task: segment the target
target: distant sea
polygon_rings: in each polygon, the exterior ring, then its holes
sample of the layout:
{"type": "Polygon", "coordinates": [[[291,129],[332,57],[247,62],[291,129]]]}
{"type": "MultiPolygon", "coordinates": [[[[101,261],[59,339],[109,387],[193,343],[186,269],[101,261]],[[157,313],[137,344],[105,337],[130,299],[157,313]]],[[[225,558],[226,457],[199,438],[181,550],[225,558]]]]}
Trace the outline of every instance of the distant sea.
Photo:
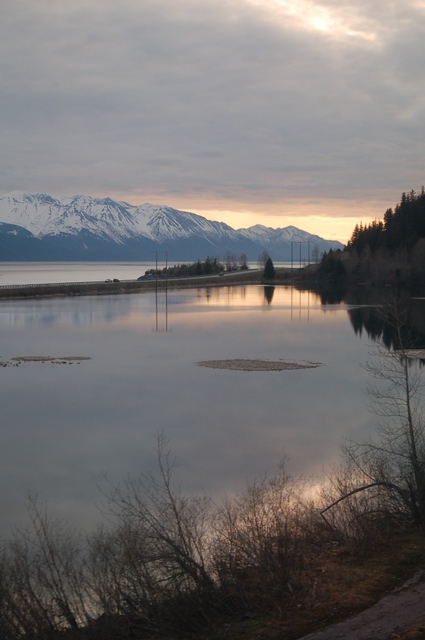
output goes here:
{"type": "MultiPolygon", "coordinates": [[[[0,262],[0,286],[40,284],[72,283],[79,282],[98,282],[116,278],[120,280],[135,280],[146,273],[147,269],[155,268],[155,262],[35,262],[0,262]]],[[[275,266],[291,266],[290,263],[275,263],[275,266]]],[[[158,268],[165,268],[165,262],[158,262],[158,268]]],[[[252,263],[250,268],[257,268],[257,264],[252,263]]],[[[294,263],[294,269],[300,265],[294,263]]]]}
{"type": "MultiPolygon", "coordinates": [[[[40,284],[75,282],[86,282],[103,281],[107,279],[134,280],[145,274],[146,270],[155,267],[155,262],[48,262],[0,262],[0,286],[11,285],[40,284]]],[[[166,263],[158,263],[158,268],[162,268],[166,263]]]]}

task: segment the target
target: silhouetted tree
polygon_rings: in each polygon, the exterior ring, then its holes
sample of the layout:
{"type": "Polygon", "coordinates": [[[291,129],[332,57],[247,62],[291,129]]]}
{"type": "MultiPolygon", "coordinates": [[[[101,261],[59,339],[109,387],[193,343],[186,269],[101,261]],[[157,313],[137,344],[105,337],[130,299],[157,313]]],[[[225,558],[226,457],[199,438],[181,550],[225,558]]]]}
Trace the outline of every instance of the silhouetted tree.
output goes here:
{"type": "Polygon", "coordinates": [[[312,259],[314,263],[318,263],[319,262],[320,252],[319,246],[316,244],[314,244],[312,250],[312,259]]]}
{"type": "Polygon", "coordinates": [[[271,258],[268,256],[267,260],[264,267],[264,278],[269,279],[274,279],[276,274],[275,268],[271,258]]]}
{"type": "Polygon", "coordinates": [[[225,255],[224,260],[226,268],[226,271],[231,271],[237,268],[237,260],[235,256],[231,251],[227,251],[225,255]]]}
{"type": "Polygon", "coordinates": [[[239,258],[239,266],[241,270],[246,270],[248,269],[247,258],[246,254],[242,253],[239,258]]]}
{"type": "Polygon", "coordinates": [[[382,420],[376,438],[361,442],[348,442],[344,448],[347,463],[339,483],[339,496],[321,513],[325,517],[334,508],[347,500],[352,510],[359,509],[356,518],[360,516],[367,519],[369,514],[380,512],[394,519],[414,522],[425,534],[425,431],[422,410],[422,379],[419,366],[410,359],[410,353],[406,339],[406,311],[398,309],[396,300],[385,320],[392,323],[392,330],[396,336],[395,349],[389,351],[385,346],[384,338],[380,339],[376,350],[377,358],[366,365],[366,370],[377,383],[368,387],[371,409],[382,420]],[[369,499],[363,499],[364,492],[368,492],[369,499]]]}
{"type": "Polygon", "coordinates": [[[385,212],[383,221],[374,221],[368,225],[356,225],[347,246],[349,250],[354,250],[360,257],[367,245],[373,255],[380,248],[384,248],[392,252],[403,247],[409,250],[413,247],[419,238],[425,237],[425,191],[423,186],[419,193],[412,190],[408,193],[403,193],[400,202],[394,209],[390,208],[385,212]]]}
{"type": "Polygon", "coordinates": [[[258,257],[257,261],[259,269],[260,268],[264,268],[269,257],[269,255],[266,250],[262,251],[258,257]]]}

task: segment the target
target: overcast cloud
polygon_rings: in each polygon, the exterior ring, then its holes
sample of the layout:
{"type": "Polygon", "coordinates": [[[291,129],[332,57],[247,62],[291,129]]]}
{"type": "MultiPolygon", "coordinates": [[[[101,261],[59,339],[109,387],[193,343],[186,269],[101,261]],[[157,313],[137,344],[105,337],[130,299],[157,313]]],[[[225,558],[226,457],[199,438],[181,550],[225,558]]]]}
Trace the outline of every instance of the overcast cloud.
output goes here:
{"type": "Polygon", "coordinates": [[[0,25],[0,194],[15,190],[49,193],[56,196],[78,194],[115,197],[136,204],[148,201],[166,204],[223,220],[235,227],[262,222],[276,227],[293,224],[328,237],[346,238],[354,220],[380,216],[400,199],[401,192],[420,188],[425,181],[425,93],[423,75],[425,64],[425,2],[421,0],[325,0],[319,4],[314,0],[52,0],[15,0],[3,3],[0,25]]]}

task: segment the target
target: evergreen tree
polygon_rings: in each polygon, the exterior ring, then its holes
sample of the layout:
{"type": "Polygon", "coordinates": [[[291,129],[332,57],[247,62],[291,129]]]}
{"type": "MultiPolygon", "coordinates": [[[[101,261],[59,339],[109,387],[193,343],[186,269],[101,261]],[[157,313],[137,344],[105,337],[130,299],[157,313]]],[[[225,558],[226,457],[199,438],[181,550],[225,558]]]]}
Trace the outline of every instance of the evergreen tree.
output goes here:
{"type": "Polygon", "coordinates": [[[391,253],[401,248],[405,248],[410,251],[420,238],[425,238],[425,191],[423,187],[419,193],[412,190],[408,193],[403,193],[399,204],[393,209],[389,208],[385,213],[383,221],[374,221],[367,225],[356,225],[348,244],[348,250],[354,250],[360,257],[363,253],[367,246],[373,255],[380,248],[388,249],[391,253]]]}
{"type": "Polygon", "coordinates": [[[265,264],[264,271],[264,278],[269,279],[274,279],[276,274],[275,268],[271,258],[268,255],[268,257],[265,264]]]}

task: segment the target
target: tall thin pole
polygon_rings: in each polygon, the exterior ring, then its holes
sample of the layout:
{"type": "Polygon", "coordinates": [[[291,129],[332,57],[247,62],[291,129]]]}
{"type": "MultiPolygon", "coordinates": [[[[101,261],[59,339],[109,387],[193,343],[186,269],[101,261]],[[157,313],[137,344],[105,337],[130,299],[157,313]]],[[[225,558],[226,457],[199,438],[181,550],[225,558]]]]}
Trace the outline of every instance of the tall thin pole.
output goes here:
{"type": "Polygon", "coordinates": [[[156,250],[156,266],[155,270],[156,280],[155,296],[156,308],[156,331],[158,331],[158,253],[156,250]]]}
{"type": "Polygon", "coordinates": [[[168,251],[166,251],[166,297],[165,301],[166,305],[166,331],[168,331],[168,251]]]}
{"type": "Polygon", "coordinates": [[[293,295],[294,287],[295,286],[291,285],[291,317],[291,322],[293,318],[293,295]]]}

